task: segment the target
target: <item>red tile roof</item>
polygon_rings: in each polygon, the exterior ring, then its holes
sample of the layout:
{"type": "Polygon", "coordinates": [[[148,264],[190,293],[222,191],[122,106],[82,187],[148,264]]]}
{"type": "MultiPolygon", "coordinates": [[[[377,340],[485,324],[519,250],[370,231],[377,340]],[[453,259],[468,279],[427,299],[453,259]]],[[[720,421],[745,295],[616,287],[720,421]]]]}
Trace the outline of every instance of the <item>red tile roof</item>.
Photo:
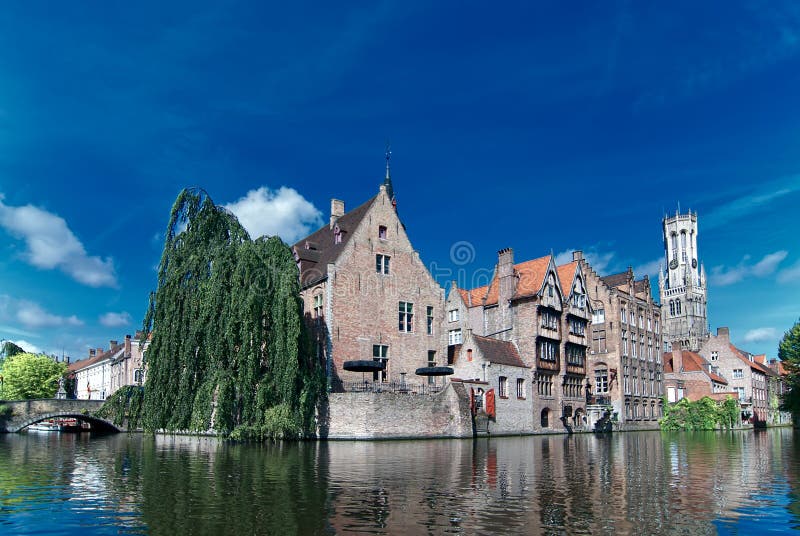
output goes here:
{"type": "Polygon", "coordinates": [[[515,346],[512,342],[499,340],[475,335],[472,335],[473,340],[483,355],[485,359],[492,363],[500,364],[524,368],[529,368],[522,360],[515,346]]]}
{"type": "MultiPolygon", "coordinates": [[[[516,278],[516,286],[515,293],[511,298],[518,298],[535,295],[541,288],[552,256],[548,255],[543,257],[519,263],[514,265],[514,271],[516,278]]],[[[495,305],[498,303],[499,291],[499,283],[496,270],[488,289],[484,303],[486,305],[495,305]]]]}
{"type": "MultiPolygon", "coordinates": [[[[715,373],[710,371],[709,363],[701,356],[696,353],[684,350],[681,354],[683,365],[683,372],[702,372],[715,382],[727,385],[728,383],[725,378],[715,373]]],[[[673,364],[674,352],[666,352],[663,355],[664,373],[675,373],[673,364]]]]}
{"type": "Polygon", "coordinates": [[[568,297],[572,290],[572,283],[575,277],[578,264],[578,261],[573,261],[557,267],[558,276],[562,287],[562,292],[563,296],[568,297]]]}
{"type": "Polygon", "coordinates": [[[469,307],[474,307],[482,305],[488,290],[488,285],[486,286],[482,286],[471,290],[465,289],[457,289],[463,302],[469,307]]]}
{"type": "Polygon", "coordinates": [[[124,348],[124,344],[117,344],[111,349],[91,357],[71,363],[68,367],[68,372],[73,372],[84,369],[106,359],[110,359],[115,354],[124,348]]]}

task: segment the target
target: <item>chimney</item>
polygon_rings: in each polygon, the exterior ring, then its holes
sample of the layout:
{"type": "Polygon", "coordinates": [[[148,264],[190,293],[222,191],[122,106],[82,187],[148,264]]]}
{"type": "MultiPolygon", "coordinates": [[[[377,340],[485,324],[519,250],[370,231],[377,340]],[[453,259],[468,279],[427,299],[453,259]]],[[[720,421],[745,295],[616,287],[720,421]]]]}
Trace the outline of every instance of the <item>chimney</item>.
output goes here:
{"type": "Polygon", "coordinates": [[[340,217],[344,215],[345,211],[345,206],[344,201],[336,199],[331,199],[331,205],[330,228],[332,229],[335,223],[340,217]]]}
{"type": "Polygon", "coordinates": [[[89,349],[89,353],[88,357],[91,358],[95,356],[95,349],[89,349]]]}
{"type": "Polygon", "coordinates": [[[104,353],[104,349],[102,347],[98,347],[96,351],[96,355],[102,355],[104,353]]]}
{"type": "Polygon", "coordinates": [[[67,365],[71,364],[70,363],[70,358],[71,360],[70,356],[66,356],[65,359],[67,365]]]}
{"type": "Polygon", "coordinates": [[[573,261],[578,261],[583,259],[582,251],[581,250],[577,250],[572,252],[573,261]]]}
{"type": "Polygon", "coordinates": [[[118,345],[118,341],[116,340],[110,340],[109,346],[109,350],[113,350],[114,347],[118,345]]]}
{"type": "MultiPolygon", "coordinates": [[[[515,291],[515,285],[513,251],[510,247],[498,251],[498,268],[497,272],[498,282],[498,302],[499,312],[502,317],[506,317],[510,308],[509,302],[515,291]]],[[[502,322],[501,329],[509,327],[505,319],[502,322]]]]}
{"type": "Polygon", "coordinates": [[[673,372],[677,374],[683,372],[682,349],[673,350],[672,354],[673,358],[673,372]]]}
{"type": "Polygon", "coordinates": [[[730,338],[729,329],[728,327],[718,327],[717,330],[717,337],[719,337],[723,338],[727,341],[729,342],[730,338]]]}
{"type": "Polygon", "coordinates": [[[124,351],[124,355],[126,356],[130,356],[131,354],[131,334],[130,336],[129,334],[125,336],[125,340],[124,344],[125,346],[124,351]]]}

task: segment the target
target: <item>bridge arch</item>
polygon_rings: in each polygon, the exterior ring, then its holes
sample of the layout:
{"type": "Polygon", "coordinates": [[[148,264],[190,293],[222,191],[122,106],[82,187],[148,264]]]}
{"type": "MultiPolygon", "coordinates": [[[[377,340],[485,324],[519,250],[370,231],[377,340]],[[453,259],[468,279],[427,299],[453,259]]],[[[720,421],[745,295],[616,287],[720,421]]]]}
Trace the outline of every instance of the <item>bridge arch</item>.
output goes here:
{"type": "Polygon", "coordinates": [[[7,430],[10,433],[17,433],[23,430],[29,426],[36,423],[51,419],[69,419],[73,418],[82,421],[86,421],[93,425],[93,430],[113,432],[117,433],[123,431],[117,426],[108,420],[80,413],[72,413],[56,412],[48,414],[38,415],[21,422],[13,427],[8,427],[7,430]]]}
{"type": "Polygon", "coordinates": [[[10,414],[0,418],[0,432],[16,433],[32,424],[49,419],[62,418],[73,418],[92,423],[99,429],[114,432],[125,431],[124,427],[119,426],[110,421],[96,416],[97,411],[103,406],[104,401],[98,400],[50,399],[33,399],[35,400],[0,401],[1,404],[10,410],[10,414]]]}

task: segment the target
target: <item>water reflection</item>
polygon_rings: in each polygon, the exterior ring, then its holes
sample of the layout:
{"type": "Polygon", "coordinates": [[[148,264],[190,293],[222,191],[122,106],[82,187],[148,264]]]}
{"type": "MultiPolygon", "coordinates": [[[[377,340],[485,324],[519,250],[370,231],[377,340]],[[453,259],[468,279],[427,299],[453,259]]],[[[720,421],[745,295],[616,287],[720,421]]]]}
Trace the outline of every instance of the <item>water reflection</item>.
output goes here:
{"type": "Polygon", "coordinates": [[[52,533],[135,533],[372,534],[425,533],[436,534],[512,533],[527,534],[704,534],[799,529],[800,440],[791,429],[775,429],[764,432],[727,432],[665,435],[655,431],[604,436],[581,435],[439,441],[353,442],[239,445],[188,437],[53,435],[0,437],[0,531],[13,533],[25,530],[52,533]]]}

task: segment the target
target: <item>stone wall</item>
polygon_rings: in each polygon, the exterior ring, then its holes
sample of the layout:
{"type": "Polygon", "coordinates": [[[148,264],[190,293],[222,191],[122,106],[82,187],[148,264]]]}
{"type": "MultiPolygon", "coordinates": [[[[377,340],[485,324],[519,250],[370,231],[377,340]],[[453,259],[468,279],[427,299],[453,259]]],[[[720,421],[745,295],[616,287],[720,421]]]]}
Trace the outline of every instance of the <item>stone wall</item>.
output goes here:
{"type": "Polygon", "coordinates": [[[397,393],[366,393],[350,392],[329,394],[328,414],[320,419],[319,437],[325,439],[389,439],[412,438],[439,438],[443,437],[464,438],[473,436],[468,394],[462,384],[449,384],[447,388],[437,395],[421,395],[397,393]]]}

